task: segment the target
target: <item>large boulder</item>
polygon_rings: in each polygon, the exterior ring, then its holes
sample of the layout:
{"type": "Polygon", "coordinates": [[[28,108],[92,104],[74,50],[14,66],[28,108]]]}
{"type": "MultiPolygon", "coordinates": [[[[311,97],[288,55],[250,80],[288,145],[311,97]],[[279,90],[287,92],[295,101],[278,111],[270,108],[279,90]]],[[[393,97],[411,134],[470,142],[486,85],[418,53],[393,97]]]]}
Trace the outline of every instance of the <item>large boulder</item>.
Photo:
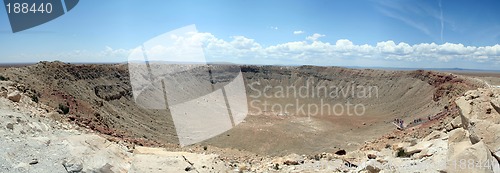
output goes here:
{"type": "Polygon", "coordinates": [[[462,173],[492,173],[500,171],[500,167],[497,160],[492,156],[490,151],[484,142],[480,141],[474,144],[472,142],[470,137],[470,133],[466,130],[462,128],[454,129],[450,134],[448,141],[447,168],[447,172],[462,173]]]}

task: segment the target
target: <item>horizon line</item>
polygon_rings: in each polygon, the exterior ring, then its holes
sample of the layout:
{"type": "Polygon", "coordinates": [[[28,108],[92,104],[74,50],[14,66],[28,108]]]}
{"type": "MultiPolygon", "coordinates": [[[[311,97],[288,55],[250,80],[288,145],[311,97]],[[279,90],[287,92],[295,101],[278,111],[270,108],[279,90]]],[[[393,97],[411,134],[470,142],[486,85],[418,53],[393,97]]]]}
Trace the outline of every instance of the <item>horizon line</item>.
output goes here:
{"type": "MultiPolygon", "coordinates": [[[[244,65],[267,66],[287,66],[294,67],[305,66],[328,67],[339,67],[355,69],[369,69],[392,70],[399,70],[403,71],[408,70],[422,70],[445,71],[471,71],[494,72],[500,72],[500,70],[492,69],[479,69],[471,68],[449,67],[426,67],[428,68],[420,67],[402,67],[380,66],[350,66],[328,65],[301,64],[245,64],[237,63],[219,62],[213,61],[215,62],[198,62],[200,63],[192,62],[186,62],[164,61],[166,62],[184,64],[231,64],[244,66],[244,65]]],[[[33,65],[44,62],[59,62],[67,64],[84,65],[88,64],[89,65],[95,64],[97,65],[102,64],[100,65],[113,64],[125,64],[130,63],[126,61],[120,62],[66,62],[58,60],[52,61],[27,62],[0,62],[0,67],[19,67],[33,65]]]]}

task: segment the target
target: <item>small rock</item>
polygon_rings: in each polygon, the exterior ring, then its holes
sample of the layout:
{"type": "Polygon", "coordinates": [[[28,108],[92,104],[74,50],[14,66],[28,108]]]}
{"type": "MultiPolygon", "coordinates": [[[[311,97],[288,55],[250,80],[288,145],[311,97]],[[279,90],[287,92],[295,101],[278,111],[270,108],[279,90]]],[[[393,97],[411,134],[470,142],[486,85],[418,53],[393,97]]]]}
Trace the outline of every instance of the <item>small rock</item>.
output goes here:
{"type": "Polygon", "coordinates": [[[387,149],[391,147],[391,145],[389,144],[385,144],[385,148],[387,149]]]}
{"type": "Polygon", "coordinates": [[[245,164],[239,164],[238,166],[238,170],[239,172],[243,172],[249,169],[248,168],[245,164]]]}
{"type": "Polygon", "coordinates": [[[303,162],[302,157],[299,155],[295,154],[292,154],[288,155],[284,157],[285,161],[284,160],[283,164],[288,165],[299,165],[301,161],[302,162],[303,162]]]}
{"type": "Polygon", "coordinates": [[[281,169],[280,168],[279,164],[274,164],[273,167],[273,169],[277,170],[281,169]]]}
{"type": "Polygon", "coordinates": [[[10,130],[14,130],[14,124],[10,123],[9,122],[6,126],[6,128],[10,130]]]}
{"type": "Polygon", "coordinates": [[[407,142],[402,142],[400,143],[394,143],[392,146],[392,150],[394,151],[398,151],[406,147],[412,146],[411,145],[411,144],[407,142]]]}
{"type": "Polygon", "coordinates": [[[313,156],[313,159],[317,161],[321,160],[321,155],[317,154],[313,156]]]}
{"type": "Polygon", "coordinates": [[[380,172],[380,168],[376,167],[373,165],[367,165],[366,170],[370,173],[376,173],[380,172]]]}
{"type": "Polygon", "coordinates": [[[443,132],[439,131],[433,131],[433,132],[422,139],[422,141],[429,141],[437,139],[439,139],[444,138],[449,136],[447,135],[443,132]]]}
{"type": "Polygon", "coordinates": [[[445,126],[445,130],[448,132],[453,131],[451,130],[455,130],[454,129],[451,124],[452,123],[448,124],[445,126]]]}
{"type": "Polygon", "coordinates": [[[188,172],[194,170],[195,170],[195,168],[191,166],[189,166],[185,168],[185,171],[188,172]]]}
{"type": "Polygon", "coordinates": [[[7,98],[12,101],[15,102],[19,102],[21,99],[21,94],[17,91],[15,91],[13,92],[9,94],[8,94],[7,98]]]}
{"type": "Polygon", "coordinates": [[[378,157],[374,154],[369,154],[367,155],[368,159],[375,159],[378,157]]]}
{"type": "Polygon", "coordinates": [[[462,127],[462,120],[460,116],[458,116],[454,118],[451,123],[450,123],[453,129],[459,128],[462,127]]]}
{"type": "Polygon", "coordinates": [[[299,165],[299,162],[297,161],[292,160],[294,161],[291,160],[287,160],[283,163],[286,165],[299,165]]]}
{"type": "Polygon", "coordinates": [[[337,155],[346,155],[346,151],[344,150],[338,150],[338,151],[334,153],[337,155]]]}
{"type": "Polygon", "coordinates": [[[74,160],[69,160],[71,161],[63,161],[63,163],[62,163],[68,173],[80,173],[83,169],[83,164],[80,162],[78,162],[74,160]]]}
{"type": "Polygon", "coordinates": [[[346,160],[343,160],[345,166],[352,168],[357,168],[358,166],[346,160]]]}
{"type": "Polygon", "coordinates": [[[7,96],[7,91],[0,91],[0,97],[2,97],[6,98],[7,96]]]}
{"type": "MultiPolygon", "coordinates": [[[[104,166],[98,169],[98,172],[105,173],[113,173],[112,168],[114,167],[108,163],[107,162],[104,166]]],[[[160,169],[161,171],[161,168],[160,169]]]]}
{"type": "Polygon", "coordinates": [[[365,163],[366,165],[367,166],[363,169],[365,170],[369,173],[377,173],[381,171],[382,164],[374,160],[370,160],[365,163]]]}
{"type": "Polygon", "coordinates": [[[28,163],[31,165],[38,164],[38,160],[36,159],[34,159],[30,162],[28,163]]]}

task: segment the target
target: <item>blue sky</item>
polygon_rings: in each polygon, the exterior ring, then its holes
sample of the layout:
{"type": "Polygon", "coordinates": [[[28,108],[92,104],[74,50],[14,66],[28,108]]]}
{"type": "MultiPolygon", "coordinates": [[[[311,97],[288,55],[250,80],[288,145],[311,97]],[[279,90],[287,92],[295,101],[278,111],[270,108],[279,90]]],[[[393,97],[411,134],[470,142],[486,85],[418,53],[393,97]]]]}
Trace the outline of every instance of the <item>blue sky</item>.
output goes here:
{"type": "Polygon", "coordinates": [[[490,0],[417,0],[383,1],[367,0],[283,0],[279,1],[259,0],[194,1],[182,0],[175,1],[161,0],[108,0],[104,1],[90,0],[82,0],[73,10],[54,20],[34,28],[12,34],[4,6],[0,7],[0,62],[37,62],[41,60],[60,60],[68,62],[125,62],[131,49],[156,36],[169,31],[192,24],[196,25],[198,32],[203,33],[204,43],[213,45],[211,49],[224,49],[227,54],[212,55],[209,48],[206,56],[214,56],[213,61],[230,61],[238,63],[263,64],[299,64],[353,66],[375,66],[429,68],[464,68],[497,69],[500,65],[500,11],[500,1],[490,0]],[[246,44],[248,50],[239,50],[234,44],[246,44]]]}

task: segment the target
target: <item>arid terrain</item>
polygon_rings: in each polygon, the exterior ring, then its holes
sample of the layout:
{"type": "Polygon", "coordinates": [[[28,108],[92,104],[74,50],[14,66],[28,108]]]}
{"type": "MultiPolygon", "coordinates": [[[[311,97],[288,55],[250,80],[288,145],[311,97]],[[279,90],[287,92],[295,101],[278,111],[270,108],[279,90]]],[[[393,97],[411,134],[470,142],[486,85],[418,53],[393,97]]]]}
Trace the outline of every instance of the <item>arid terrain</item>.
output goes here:
{"type": "Polygon", "coordinates": [[[174,123],[168,111],[141,108],[134,102],[127,64],[70,64],[59,62],[41,62],[30,66],[6,67],[0,69],[2,80],[2,121],[0,134],[4,135],[0,144],[13,147],[17,143],[25,143],[29,147],[25,150],[7,147],[3,153],[25,153],[25,155],[13,154],[0,155],[0,172],[69,172],[67,162],[75,162],[73,158],[86,154],[77,162],[82,168],[78,171],[113,172],[163,172],[182,171],[215,172],[247,171],[254,172],[377,172],[381,171],[410,172],[498,172],[500,121],[499,108],[500,88],[499,75],[494,73],[470,73],[440,72],[420,70],[410,71],[398,71],[309,66],[292,67],[270,66],[240,66],[245,84],[249,113],[243,123],[228,131],[198,144],[180,147],[174,123]],[[457,169],[446,162],[440,165],[437,161],[481,159],[491,161],[490,167],[457,169]],[[399,131],[393,123],[395,119],[402,119],[407,126],[399,131]],[[64,166],[48,170],[36,166],[51,164],[64,166]],[[60,151],[59,156],[50,156],[39,152],[60,151]],[[64,150],[72,151],[65,157],[64,150]],[[294,105],[284,110],[286,104],[294,105]],[[17,93],[20,99],[12,98],[17,93]],[[269,103],[269,108],[261,103],[269,103]],[[32,136],[25,139],[22,135],[32,136]],[[328,108],[318,112],[323,107],[328,108]]]}

